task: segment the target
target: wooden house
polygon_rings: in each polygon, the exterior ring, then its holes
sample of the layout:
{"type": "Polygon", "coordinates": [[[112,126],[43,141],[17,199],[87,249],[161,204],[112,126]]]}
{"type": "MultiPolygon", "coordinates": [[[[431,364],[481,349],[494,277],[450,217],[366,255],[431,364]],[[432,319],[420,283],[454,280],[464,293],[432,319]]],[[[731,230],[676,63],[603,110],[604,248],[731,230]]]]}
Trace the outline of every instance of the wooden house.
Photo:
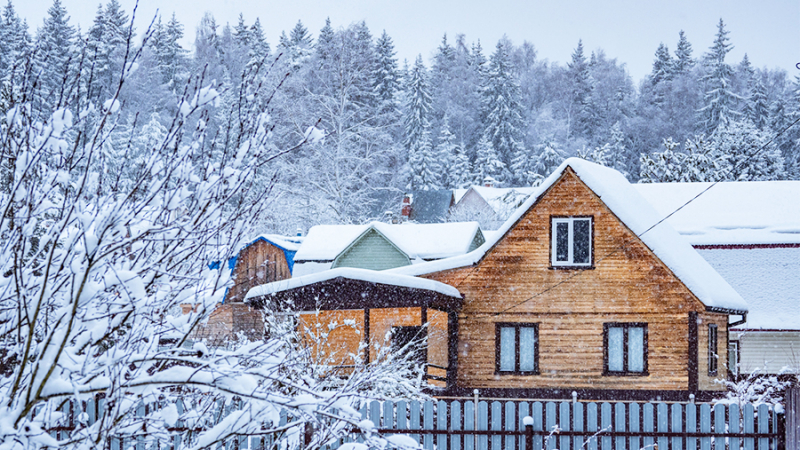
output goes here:
{"type": "MultiPolygon", "coordinates": [[[[193,339],[205,339],[210,345],[219,346],[236,337],[240,333],[244,333],[249,339],[259,339],[263,337],[264,325],[261,312],[253,309],[243,303],[245,294],[254,286],[290,278],[293,267],[294,256],[302,240],[302,237],[288,237],[277,235],[261,235],[244,245],[235,256],[228,260],[226,268],[232,272],[233,284],[225,293],[223,302],[214,308],[207,321],[199,326],[193,334],[193,339]]],[[[195,309],[192,305],[183,305],[185,314],[195,309]]],[[[217,267],[222,265],[217,263],[217,267]]]]}
{"type": "MultiPolygon", "coordinates": [[[[479,388],[484,397],[571,398],[573,391],[582,399],[688,400],[691,394],[700,400],[726,389],[716,381],[726,378],[728,328],[745,318],[747,304],[682,237],[675,232],[617,171],[576,159],[567,159],[484,245],[464,255],[392,269],[380,274],[421,278],[438,284],[428,286],[425,315],[420,320],[432,322],[431,310],[447,313],[447,360],[435,363],[446,375],[440,395],[465,396],[479,388]],[[449,296],[450,303],[433,301],[437,294],[449,296]]],[[[331,295],[330,302],[314,304],[320,313],[313,318],[320,323],[346,311],[362,319],[360,332],[350,335],[374,348],[384,344],[382,334],[371,333],[374,326],[381,330],[397,326],[396,317],[416,321],[416,316],[402,311],[410,304],[400,290],[396,296],[383,296],[380,291],[354,291],[364,294],[340,303],[334,288],[327,283],[347,281],[321,272],[313,276],[262,286],[248,293],[249,302],[264,304],[281,291],[286,299],[309,307],[323,290],[331,295]],[[370,313],[376,301],[391,319],[383,319],[370,313]]],[[[395,290],[391,278],[375,282],[376,289],[395,290]]]]}
{"type": "Polygon", "coordinates": [[[499,188],[490,186],[472,186],[467,189],[457,189],[453,191],[455,202],[450,209],[448,217],[450,221],[477,221],[484,230],[497,230],[505,221],[537,188],[529,187],[499,188]]]}
{"type": "Polygon", "coordinates": [[[667,220],[684,238],[747,300],[749,312],[745,323],[732,327],[729,342],[729,368],[743,377],[751,373],[766,374],[796,374],[800,372],[800,205],[800,181],[760,181],[744,182],[702,183],[661,183],[634,185],[662,216],[686,204],[667,220]]]}
{"type": "Polygon", "coordinates": [[[485,238],[477,222],[425,224],[390,224],[374,222],[366,225],[321,225],[312,227],[294,258],[295,269],[294,276],[301,276],[333,268],[350,267],[377,270],[384,270],[422,262],[464,254],[477,248],[485,242],[485,238]]]}
{"type": "Polygon", "coordinates": [[[237,255],[228,261],[228,267],[232,272],[231,276],[234,280],[234,284],[226,294],[225,302],[239,302],[243,301],[244,296],[252,287],[284,279],[291,278],[294,264],[294,257],[303,239],[299,237],[288,237],[277,235],[260,235],[241,248],[237,255]]]}

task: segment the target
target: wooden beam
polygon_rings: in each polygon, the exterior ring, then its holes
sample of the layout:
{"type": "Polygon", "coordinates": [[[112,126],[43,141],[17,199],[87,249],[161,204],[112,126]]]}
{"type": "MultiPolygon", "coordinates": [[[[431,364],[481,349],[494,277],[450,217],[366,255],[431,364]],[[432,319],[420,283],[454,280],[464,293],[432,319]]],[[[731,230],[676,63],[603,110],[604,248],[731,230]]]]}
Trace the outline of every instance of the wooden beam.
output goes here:
{"type": "Polygon", "coordinates": [[[694,392],[698,390],[699,381],[698,372],[698,326],[697,322],[698,316],[697,312],[689,312],[688,317],[688,390],[694,392]]]}

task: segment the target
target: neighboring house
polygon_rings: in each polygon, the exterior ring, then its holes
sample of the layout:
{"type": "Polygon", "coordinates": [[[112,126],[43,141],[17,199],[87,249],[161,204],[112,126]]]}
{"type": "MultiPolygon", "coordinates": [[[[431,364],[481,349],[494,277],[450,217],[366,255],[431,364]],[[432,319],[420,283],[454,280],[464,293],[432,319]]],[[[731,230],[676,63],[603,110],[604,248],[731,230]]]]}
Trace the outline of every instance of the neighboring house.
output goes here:
{"type": "MultiPolygon", "coordinates": [[[[293,266],[294,256],[302,241],[302,237],[289,237],[278,235],[269,234],[259,236],[242,247],[236,255],[228,260],[227,268],[232,271],[233,285],[225,293],[223,302],[212,311],[207,321],[199,326],[193,334],[193,338],[206,340],[212,345],[221,346],[241,333],[251,339],[259,339],[263,337],[264,325],[261,312],[253,309],[243,303],[245,294],[254,286],[290,278],[293,266]]],[[[183,305],[185,314],[192,309],[192,305],[183,305]]]]}
{"type": "Polygon", "coordinates": [[[383,270],[421,262],[463,254],[473,250],[485,242],[485,238],[477,222],[424,224],[390,224],[374,222],[366,225],[323,225],[312,227],[295,257],[295,276],[301,276],[333,268],[348,267],[383,270]]]}
{"type": "Polygon", "coordinates": [[[466,221],[473,220],[478,221],[484,230],[497,230],[505,221],[537,188],[533,187],[497,188],[490,186],[473,186],[467,189],[458,189],[454,191],[455,204],[450,208],[449,221],[466,221]]]}
{"type": "Polygon", "coordinates": [[[748,312],[743,298],[682,238],[676,233],[617,171],[576,159],[567,159],[487,242],[465,255],[400,267],[383,272],[354,269],[338,269],[260,286],[248,292],[247,301],[256,306],[277,302],[301,312],[300,330],[331,329],[334,323],[348,325],[334,340],[339,354],[358,353],[358,343],[369,344],[363,360],[376,356],[381,345],[397,348],[409,335],[407,327],[430,336],[424,354],[429,378],[442,388],[440,395],[469,396],[476,387],[487,397],[571,398],[573,391],[582,399],[688,400],[693,393],[698,399],[713,397],[726,388],[715,381],[726,378],[728,328],[748,312]]]}
{"type": "Polygon", "coordinates": [[[761,373],[776,374],[789,370],[796,373],[800,368],[800,181],[765,181],[761,182],[723,182],[711,187],[711,183],[667,183],[634,185],[662,216],[677,210],[668,220],[671,226],[686,238],[698,251],[747,301],[749,312],[745,323],[732,328],[730,337],[731,369],[735,369],[737,360],[742,375],[757,370],[761,373]]]}
{"type": "Polygon", "coordinates": [[[421,224],[438,223],[447,222],[450,209],[454,204],[453,190],[428,190],[426,191],[413,191],[406,194],[403,198],[401,214],[403,220],[421,224]]]}
{"type": "Polygon", "coordinates": [[[270,234],[259,236],[241,248],[237,255],[228,260],[228,266],[232,271],[232,277],[235,283],[226,294],[225,302],[241,302],[249,289],[255,286],[275,281],[291,278],[294,264],[294,258],[304,238],[298,236],[292,237],[270,234]]]}

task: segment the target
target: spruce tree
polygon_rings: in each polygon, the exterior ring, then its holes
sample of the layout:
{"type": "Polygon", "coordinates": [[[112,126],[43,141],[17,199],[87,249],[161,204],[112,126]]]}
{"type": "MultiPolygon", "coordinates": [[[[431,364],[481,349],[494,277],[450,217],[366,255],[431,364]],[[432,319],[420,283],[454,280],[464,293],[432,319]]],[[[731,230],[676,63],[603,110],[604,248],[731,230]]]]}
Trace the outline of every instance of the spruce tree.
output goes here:
{"type": "Polygon", "coordinates": [[[404,122],[405,135],[404,144],[408,153],[409,168],[411,172],[410,189],[431,189],[433,181],[431,175],[432,169],[427,163],[432,160],[431,156],[433,152],[430,131],[429,117],[431,110],[431,99],[427,77],[427,71],[423,62],[420,54],[410,72],[407,89],[407,101],[404,122]]]}
{"type": "Polygon", "coordinates": [[[450,169],[448,173],[451,187],[456,189],[467,188],[471,184],[475,177],[473,173],[469,158],[466,152],[465,146],[463,142],[456,144],[454,150],[455,155],[450,169]]]}
{"type": "Polygon", "coordinates": [[[591,76],[589,69],[589,64],[586,59],[584,54],[582,40],[579,40],[578,44],[572,55],[571,60],[568,64],[568,69],[567,73],[569,86],[569,103],[570,115],[575,118],[573,123],[569,124],[569,133],[574,136],[585,136],[587,130],[586,123],[589,118],[584,115],[587,111],[586,106],[590,99],[592,88],[591,76]]]}
{"type": "Polygon", "coordinates": [[[30,37],[28,36],[27,25],[20,19],[15,10],[11,0],[9,0],[2,12],[2,18],[0,18],[0,79],[6,79],[10,77],[12,69],[17,65],[17,72],[22,73],[22,57],[28,50],[30,43],[30,37]]]}
{"type": "Polygon", "coordinates": [[[521,98],[520,87],[515,75],[510,53],[512,44],[506,40],[501,40],[497,45],[495,51],[491,57],[484,95],[484,121],[485,129],[484,133],[491,142],[494,150],[505,166],[509,166],[513,157],[524,148],[522,131],[523,127],[521,98]]]}
{"type": "Polygon", "coordinates": [[[397,109],[396,102],[396,94],[400,87],[400,83],[398,69],[398,63],[395,57],[396,53],[392,39],[384,30],[375,45],[376,55],[376,65],[372,76],[373,80],[374,92],[384,111],[394,111],[397,109]]]}
{"type": "Polygon", "coordinates": [[[668,49],[666,45],[661,42],[655,54],[655,59],[653,63],[653,68],[650,77],[650,83],[654,86],[664,81],[668,81],[672,76],[674,68],[674,63],[671,57],[668,49]]]}
{"type": "Polygon", "coordinates": [[[444,116],[436,144],[435,156],[441,168],[441,174],[440,181],[443,188],[449,189],[456,188],[457,182],[460,175],[452,173],[452,171],[457,162],[457,146],[455,137],[450,130],[448,117],[444,116]]]}
{"type": "Polygon", "coordinates": [[[42,25],[37,31],[36,44],[37,49],[34,60],[34,73],[40,73],[40,85],[35,102],[35,109],[48,115],[53,109],[61,104],[69,93],[67,89],[71,84],[69,80],[64,82],[65,73],[70,79],[75,76],[74,70],[76,66],[74,43],[76,33],[74,28],[70,25],[68,13],[59,0],[54,0],[42,25]]]}
{"type": "Polygon", "coordinates": [[[785,178],[786,174],[784,164],[784,159],[780,151],[772,140],[772,133],[760,131],[748,120],[732,121],[719,127],[712,137],[714,147],[728,159],[728,180],[733,181],[754,181],[777,180],[785,178]]]}
{"type": "Polygon", "coordinates": [[[484,134],[477,144],[475,161],[473,165],[474,184],[482,185],[488,177],[500,183],[504,182],[503,177],[506,172],[506,165],[502,162],[494,148],[491,140],[484,134]]]}
{"type": "Polygon", "coordinates": [[[733,74],[733,69],[725,61],[726,54],[734,47],[729,43],[728,32],[725,28],[724,22],[720,19],[716,36],[713,44],[705,58],[706,73],[702,80],[705,86],[704,105],[699,111],[702,129],[708,134],[712,134],[718,126],[726,124],[731,120],[735,120],[739,114],[734,108],[739,97],[731,90],[731,81],[733,74]]]}
{"type": "Polygon", "coordinates": [[[673,70],[674,74],[682,74],[687,73],[694,65],[694,61],[692,58],[692,47],[685,35],[684,31],[682,29],[679,33],[679,40],[675,52],[675,58],[673,64],[673,70]]]}
{"type": "Polygon", "coordinates": [[[768,126],[769,118],[769,108],[767,92],[761,76],[756,76],[743,112],[744,117],[752,122],[758,130],[763,130],[768,126]]]}

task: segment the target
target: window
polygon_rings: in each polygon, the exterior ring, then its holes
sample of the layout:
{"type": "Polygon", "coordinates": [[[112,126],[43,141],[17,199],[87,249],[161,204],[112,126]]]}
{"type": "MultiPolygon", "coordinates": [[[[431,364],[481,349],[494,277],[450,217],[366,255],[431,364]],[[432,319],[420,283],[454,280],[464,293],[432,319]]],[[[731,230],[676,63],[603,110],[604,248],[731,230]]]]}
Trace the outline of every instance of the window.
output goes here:
{"type": "Polygon", "coordinates": [[[538,374],[538,324],[510,323],[497,323],[496,328],[496,373],[503,374],[516,374],[527,375],[538,374]]]}
{"type": "Polygon", "coordinates": [[[716,324],[708,324],[708,375],[716,375],[718,366],[718,332],[716,324]]]}
{"type": "Polygon", "coordinates": [[[648,333],[646,323],[605,323],[604,328],[604,374],[620,376],[631,375],[647,375],[648,333]]]}
{"type": "Polygon", "coordinates": [[[553,267],[590,267],[592,263],[592,217],[552,217],[551,222],[551,263],[553,267]]]}
{"type": "Polygon", "coordinates": [[[413,359],[421,363],[425,363],[425,357],[424,353],[425,347],[425,333],[423,327],[419,326],[399,326],[392,328],[391,346],[393,353],[399,354],[401,352],[411,354],[413,359]]]}
{"type": "Polygon", "coordinates": [[[729,376],[735,377],[738,376],[739,354],[739,341],[730,341],[728,347],[728,370],[729,376]]]}

